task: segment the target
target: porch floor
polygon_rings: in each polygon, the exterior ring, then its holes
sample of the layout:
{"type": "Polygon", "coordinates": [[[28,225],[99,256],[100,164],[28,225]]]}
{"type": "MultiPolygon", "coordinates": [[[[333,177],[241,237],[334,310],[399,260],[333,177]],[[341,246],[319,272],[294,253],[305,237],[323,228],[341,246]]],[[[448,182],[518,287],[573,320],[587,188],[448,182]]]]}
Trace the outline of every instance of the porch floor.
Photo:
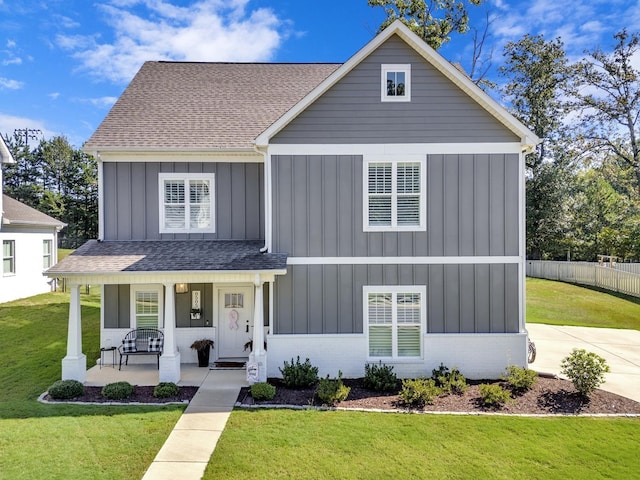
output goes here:
{"type": "MultiPolygon", "coordinates": [[[[102,366],[96,365],[87,370],[85,384],[87,386],[104,386],[110,383],[121,381],[126,381],[133,385],[146,386],[156,386],[159,382],[159,372],[155,363],[150,363],[146,364],[131,364],[124,366],[119,371],[117,365],[113,367],[110,365],[102,366]]],[[[196,364],[181,364],[181,378],[177,385],[182,386],[201,386],[209,372],[209,367],[200,367],[196,364]]]]}

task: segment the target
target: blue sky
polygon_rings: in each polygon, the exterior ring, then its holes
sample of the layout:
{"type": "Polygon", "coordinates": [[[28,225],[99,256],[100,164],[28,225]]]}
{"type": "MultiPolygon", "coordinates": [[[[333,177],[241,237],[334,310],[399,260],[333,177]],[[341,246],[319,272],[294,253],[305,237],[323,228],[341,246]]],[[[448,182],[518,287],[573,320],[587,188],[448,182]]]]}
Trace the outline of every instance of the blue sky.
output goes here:
{"type": "MultiPolygon", "coordinates": [[[[320,62],[344,62],[372,38],[384,17],[383,9],[369,7],[365,0],[5,0],[0,0],[0,133],[6,134],[25,127],[41,129],[45,137],[63,134],[78,148],[88,139],[144,60],[320,62]]],[[[561,36],[570,59],[579,59],[585,50],[600,46],[606,50],[613,44],[612,35],[623,27],[640,32],[640,0],[575,0],[568,2],[556,0],[486,0],[482,7],[471,7],[471,25],[482,30],[487,12],[492,19],[487,49],[493,48],[493,72],[501,63],[505,42],[517,40],[527,33],[544,34],[547,39],[561,36]]],[[[472,34],[457,37],[439,51],[449,60],[459,62],[468,69],[472,48],[472,34]]]]}

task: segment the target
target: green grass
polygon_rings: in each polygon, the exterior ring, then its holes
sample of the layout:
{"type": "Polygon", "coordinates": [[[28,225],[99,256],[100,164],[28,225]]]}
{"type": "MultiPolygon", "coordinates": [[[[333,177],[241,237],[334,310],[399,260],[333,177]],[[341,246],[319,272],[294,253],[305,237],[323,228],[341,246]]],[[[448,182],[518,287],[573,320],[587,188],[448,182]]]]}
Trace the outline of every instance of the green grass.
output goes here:
{"type": "Polygon", "coordinates": [[[58,261],[60,261],[69,255],[75,250],[73,249],[65,249],[59,248],[58,251],[58,261]]]}
{"type": "MultiPolygon", "coordinates": [[[[637,439],[640,432],[640,419],[463,417],[457,416],[301,411],[237,411],[233,412],[205,474],[205,479],[274,479],[485,478],[591,478],[640,478],[640,462],[637,458],[637,439]]],[[[141,478],[183,411],[183,407],[112,407],[38,404],[36,397],[61,376],[61,359],[65,356],[69,293],[50,293],[0,305],[0,479],[124,479],[141,478]]],[[[82,294],[83,344],[88,364],[95,362],[99,352],[99,299],[94,290],[90,295],[82,294]]],[[[573,302],[566,293],[541,300],[548,310],[561,312],[550,317],[567,315],[578,307],[562,309],[560,304],[573,302]]],[[[529,301],[536,301],[530,290],[556,290],[566,285],[549,282],[547,286],[529,281],[529,301]]],[[[603,295],[586,289],[586,298],[603,295]]],[[[621,311],[625,308],[617,304],[610,308],[621,311]]]]}
{"type": "Polygon", "coordinates": [[[204,476],[205,480],[224,478],[228,480],[265,479],[340,479],[344,480],[413,479],[469,479],[473,478],[500,479],[627,479],[640,478],[640,462],[637,455],[637,439],[640,432],[640,421],[636,419],[482,417],[465,416],[391,414],[387,413],[262,410],[257,411],[235,410],[232,415],[214,453],[204,476]]]}
{"type": "Polygon", "coordinates": [[[613,295],[609,293],[566,283],[527,277],[527,322],[560,325],[631,329],[640,330],[640,300],[635,298],[617,294],[613,295]]]}
{"type": "MultiPolygon", "coordinates": [[[[69,293],[51,293],[6,303],[0,305],[0,479],[122,479],[141,478],[183,411],[183,407],[117,407],[54,405],[46,405],[36,402],[37,397],[61,376],[61,359],[65,357],[69,293]]],[[[87,356],[87,364],[94,363],[99,354],[99,296],[93,292],[89,295],[82,293],[83,350],[87,356]]]]}

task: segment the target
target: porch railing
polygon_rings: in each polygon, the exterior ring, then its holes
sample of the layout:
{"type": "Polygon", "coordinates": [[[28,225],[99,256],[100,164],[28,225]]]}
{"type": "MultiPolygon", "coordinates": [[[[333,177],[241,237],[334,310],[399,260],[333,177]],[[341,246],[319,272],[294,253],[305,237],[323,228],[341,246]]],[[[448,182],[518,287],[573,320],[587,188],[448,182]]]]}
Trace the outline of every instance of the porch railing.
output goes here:
{"type": "Polygon", "coordinates": [[[618,264],[613,268],[609,266],[603,266],[597,263],[585,262],[535,261],[527,259],[526,266],[526,275],[531,277],[548,279],[593,286],[616,292],[623,293],[631,296],[640,297],[640,273],[632,273],[632,271],[640,272],[640,264],[618,264]]]}

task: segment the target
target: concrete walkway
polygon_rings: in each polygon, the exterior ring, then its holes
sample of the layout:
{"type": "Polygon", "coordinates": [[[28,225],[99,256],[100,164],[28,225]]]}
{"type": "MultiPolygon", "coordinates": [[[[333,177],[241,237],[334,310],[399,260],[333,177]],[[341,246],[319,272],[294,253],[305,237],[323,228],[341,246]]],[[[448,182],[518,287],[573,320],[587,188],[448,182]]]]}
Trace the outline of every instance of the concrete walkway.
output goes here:
{"type": "Polygon", "coordinates": [[[248,386],[245,379],[246,374],[244,370],[210,370],[196,394],[177,423],[144,476],[142,480],[163,480],[167,479],[196,480],[201,479],[235,403],[241,386],[248,386]]]}
{"type": "Polygon", "coordinates": [[[619,329],[564,326],[558,326],[538,324],[526,324],[530,339],[536,344],[537,356],[535,362],[529,366],[539,372],[552,373],[562,377],[560,370],[561,361],[571,353],[574,348],[581,349],[596,353],[607,361],[611,371],[606,376],[606,381],[600,388],[604,390],[624,396],[640,402],[640,331],[619,329]]]}

